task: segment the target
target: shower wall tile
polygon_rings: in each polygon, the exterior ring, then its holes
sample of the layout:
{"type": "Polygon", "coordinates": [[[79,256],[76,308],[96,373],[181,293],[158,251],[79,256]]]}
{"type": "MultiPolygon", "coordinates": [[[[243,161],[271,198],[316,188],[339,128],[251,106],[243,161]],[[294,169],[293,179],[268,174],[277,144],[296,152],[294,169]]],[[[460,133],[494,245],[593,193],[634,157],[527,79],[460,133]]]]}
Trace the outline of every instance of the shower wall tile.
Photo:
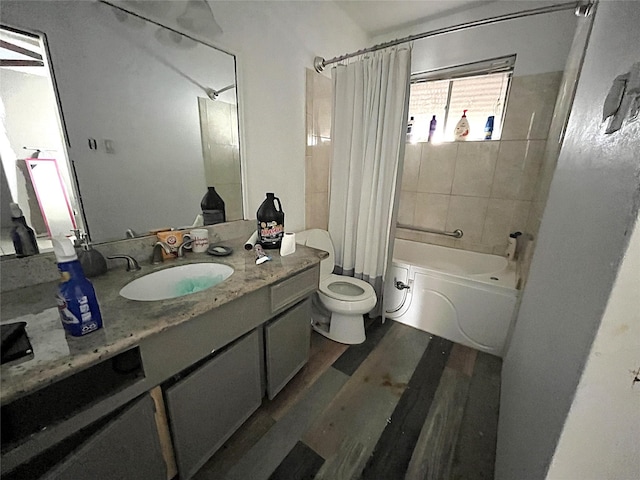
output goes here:
{"type": "Polygon", "coordinates": [[[424,143],[422,149],[422,154],[420,162],[420,171],[417,177],[417,191],[430,193],[449,194],[451,190],[455,171],[458,148],[458,143],[451,143],[435,145],[428,143],[424,143]]]}
{"type": "Polygon", "coordinates": [[[450,199],[446,226],[446,230],[451,231],[458,229],[463,230],[465,239],[470,242],[480,243],[482,239],[483,229],[488,203],[488,198],[460,196],[452,195],[450,199]]]}
{"type": "Polygon", "coordinates": [[[493,198],[488,200],[487,212],[483,228],[482,243],[486,245],[493,245],[506,244],[506,240],[510,232],[515,205],[511,200],[505,199],[499,199],[493,198]]]}
{"type": "Polygon", "coordinates": [[[330,139],[331,119],[331,79],[319,74],[310,69],[306,69],[306,133],[305,180],[305,228],[317,228],[328,229],[329,183],[331,159],[331,143],[330,139]]]}
{"type": "Polygon", "coordinates": [[[404,225],[414,225],[414,214],[416,207],[416,192],[405,191],[401,191],[400,196],[400,201],[398,211],[398,215],[397,222],[404,225]]]}
{"type": "Polygon", "coordinates": [[[309,193],[329,192],[329,174],[330,166],[331,144],[327,142],[312,147],[312,155],[306,157],[306,192],[309,193]]]}
{"type": "Polygon", "coordinates": [[[513,77],[506,110],[501,140],[546,139],[548,134],[553,114],[556,99],[562,77],[562,72],[552,72],[541,74],[513,77]]]}
{"type": "Polygon", "coordinates": [[[529,231],[527,227],[529,220],[530,213],[532,209],[533,202],[529,201],[513,201],[514,208],[511,223],[510,232],[520,231],[522,232],[529,231]]]}
{"type": "Polygon", "coordinates": [[[451,194],[456,195],[460,195],[482,197],[490,197],[494,174],[499,148],[499,142],[490,141],[492,142],[475,142],[463,143],[459,145],[451,194]]]}
{"type": "Polygon", "coordinates": [[[517,199],[520,192],[520,186],[523,179],[525,159],[527,148],[527,140],[520,140],[518,141],[501,141],[491,194],[492,198],[513,199],[517,199]]]}
{"type": "Polygon", "coordinates": [[[420,227],[444,230],[446,225],[449,206],[451,195],[423,193],[419,191],[416,195],[416,207],[414,211],[414,225],[420,227]]]}
{"type": "Polygon", "coordinates": [[[421,165],[421,155],[423,148],[423,144],[420,143],[416,144],[407,143],[405,149],[405,154],[401,190],[416,191],[418,183],[418,178],[421,165]]]}
{"type": "Polygon", "coordinates": [[[306,228],[308,229],[317,228],[327,230],[328,228],[328,199],[326,193],[311,193],[306,195],[305,209],[306,211],[306,228]]]}
{"type": "Polygon", "coordinates": [[[330,138],[331,128],[332,98],[332,83],[331,79],[321,74],[316,73],[313,77],[313,103],[312,107],[313,119],[313,135],[324,138],[330,138]]]}
{"type": "Polygon", "coordinates": [[[527,148],[522,179],[518,199],[531,201],[534,197],[538,187],[540,174],[545,151],[546,140],[532,140],[527,143],[527,148]]]}

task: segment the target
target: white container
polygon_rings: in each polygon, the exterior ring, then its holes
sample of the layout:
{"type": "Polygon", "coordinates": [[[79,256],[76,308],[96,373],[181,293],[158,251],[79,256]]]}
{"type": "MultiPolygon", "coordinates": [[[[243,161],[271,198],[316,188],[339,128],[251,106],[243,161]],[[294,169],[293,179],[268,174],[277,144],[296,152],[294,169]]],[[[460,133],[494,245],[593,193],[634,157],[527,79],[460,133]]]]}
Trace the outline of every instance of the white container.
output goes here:
{"type": "Polygon", "coordinates": [[[470,131],[469,124],[466,115],[467,110],[463,110],[463,115],[457,124],[454,131],[454,136],[456,141],[464,141],[468,138],[470,131]]]}

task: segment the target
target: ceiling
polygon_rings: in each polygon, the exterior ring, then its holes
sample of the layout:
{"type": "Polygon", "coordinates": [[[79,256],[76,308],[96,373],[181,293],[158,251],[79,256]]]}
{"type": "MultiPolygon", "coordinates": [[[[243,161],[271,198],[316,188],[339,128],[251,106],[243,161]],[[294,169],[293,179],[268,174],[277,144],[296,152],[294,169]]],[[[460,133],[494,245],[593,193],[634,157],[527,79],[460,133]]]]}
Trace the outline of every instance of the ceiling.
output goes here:
{"type": "Polygon", "coordinates": [[[390,0],[383,1],[375,0],[334,0],[335,4],[344,10],[347,15],[371,37],[402,28],[419,24],[463,11],[469,8],[491,3],[497,0],[424,0],[420,1],[390,0]]]}

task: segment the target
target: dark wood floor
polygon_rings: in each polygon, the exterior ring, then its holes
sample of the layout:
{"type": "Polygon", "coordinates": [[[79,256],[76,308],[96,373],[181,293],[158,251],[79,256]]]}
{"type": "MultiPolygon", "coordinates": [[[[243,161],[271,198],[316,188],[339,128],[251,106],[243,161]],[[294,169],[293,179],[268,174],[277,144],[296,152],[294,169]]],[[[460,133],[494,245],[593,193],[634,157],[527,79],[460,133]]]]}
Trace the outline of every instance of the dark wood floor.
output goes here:
{"type": "Polygon", "coordinates": [[[195,480],[216,479],[234,480],[353,479],[395,480],[401,479],[493,479],[499,400],[501,359],[389,320],[382,324],[378,318],[368,324],[366,342],[356,346],[347,346],[330,341],[313,332],[310,362],[273,401],[265,400],[260,408],[199,471],[195,480]]]}

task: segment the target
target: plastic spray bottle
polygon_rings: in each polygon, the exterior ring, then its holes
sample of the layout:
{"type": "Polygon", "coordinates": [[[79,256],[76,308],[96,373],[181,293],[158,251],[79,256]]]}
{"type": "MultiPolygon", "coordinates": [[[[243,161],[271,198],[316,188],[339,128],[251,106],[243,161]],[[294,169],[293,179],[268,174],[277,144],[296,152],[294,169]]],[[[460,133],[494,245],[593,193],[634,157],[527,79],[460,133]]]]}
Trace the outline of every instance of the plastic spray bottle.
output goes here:
{"type": "Polygon", "coordinates": [[[70,239],[63,236],[51,239],[58,264],[61,275],[57,298],[59,313],[63,327],[71,336],[81,336],[102,328],[102,319],[94,288],[90,281],[86,278],[79,261],[73,244],[70,239]]]}

